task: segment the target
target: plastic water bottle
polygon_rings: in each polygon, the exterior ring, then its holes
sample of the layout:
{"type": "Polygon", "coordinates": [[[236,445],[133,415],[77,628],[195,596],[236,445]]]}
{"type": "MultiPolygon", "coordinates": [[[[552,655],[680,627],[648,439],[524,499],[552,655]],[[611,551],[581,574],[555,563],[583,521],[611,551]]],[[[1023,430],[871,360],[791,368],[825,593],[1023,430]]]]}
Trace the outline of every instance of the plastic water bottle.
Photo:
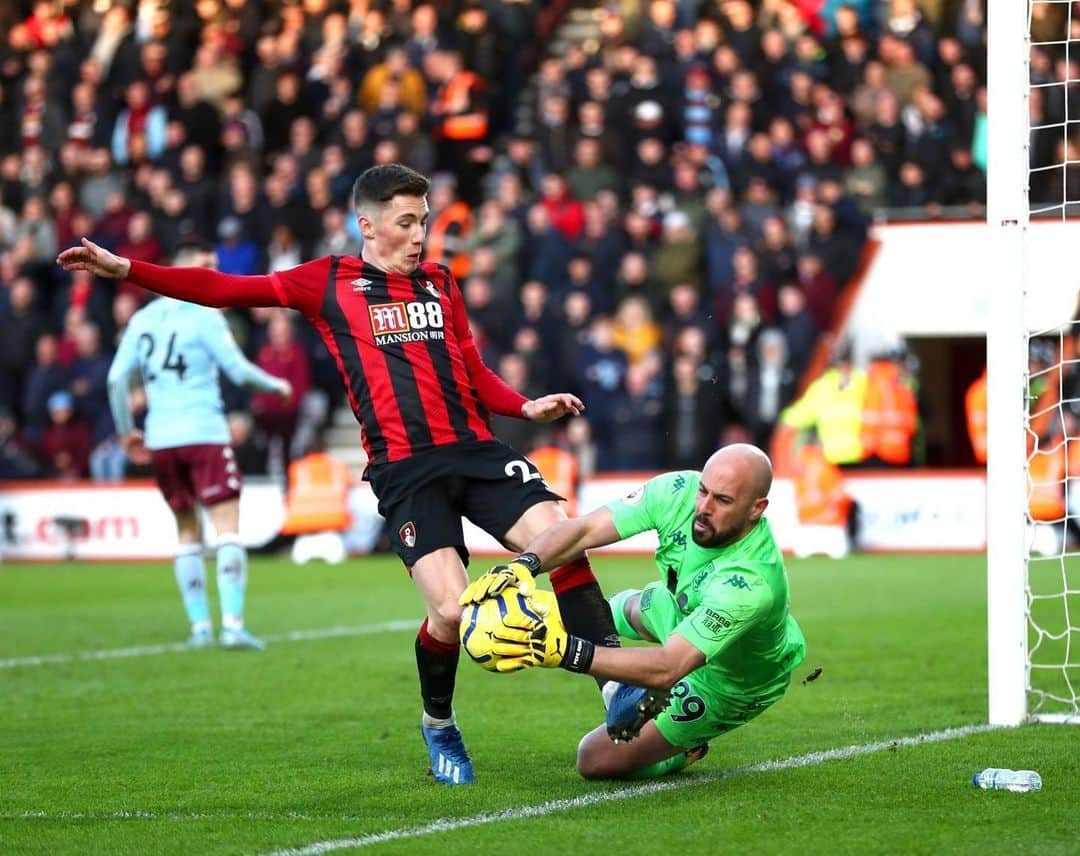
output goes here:
{"type": "Polygon", "coordinates": [[[999,790],[1006,790],[1017,793],[1024,793],[1042,790],[1042,781],[1039,773],[1031,770],[1022,770],[1016,771],[1008,769],[988,768],[973,776],[973,783],[980,788],[986,790],[994,789],[999,790]]]}

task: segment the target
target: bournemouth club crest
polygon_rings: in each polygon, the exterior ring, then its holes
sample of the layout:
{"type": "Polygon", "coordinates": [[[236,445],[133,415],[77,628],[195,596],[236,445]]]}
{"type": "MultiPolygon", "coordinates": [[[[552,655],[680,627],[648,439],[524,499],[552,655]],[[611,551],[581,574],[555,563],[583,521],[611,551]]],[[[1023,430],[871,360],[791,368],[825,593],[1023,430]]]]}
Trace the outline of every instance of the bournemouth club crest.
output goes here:
{"type": "Polygon", "coordinates": [[[398,534],[401,541],[406,547],[411,548],[415,546],[416,542],[416,529],[413,521],[408,521],[400,527],[398,534]]]}

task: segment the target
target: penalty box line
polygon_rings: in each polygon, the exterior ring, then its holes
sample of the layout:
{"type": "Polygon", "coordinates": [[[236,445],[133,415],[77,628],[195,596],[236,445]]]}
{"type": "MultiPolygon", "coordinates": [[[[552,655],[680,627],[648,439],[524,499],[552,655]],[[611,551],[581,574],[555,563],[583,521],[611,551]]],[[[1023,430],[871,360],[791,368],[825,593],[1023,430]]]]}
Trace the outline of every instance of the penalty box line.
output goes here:
{"type": "MultiPolygon", "coordinates": [[[[185,643],[166,643],[130,647],[0,659],[0,669],[8,669],[77,662],[88,662],[142,657],[173,653],[185,653],[203,649],[190,648],[185,643]]],[[[267,635],[261,638],[268,643],[278,643],[317,640],[340,637],[348,637],[409,630],[415,631],[422,619],[396,620],[367,625],[339,626],[267,635]]]]}
{"type": "Polygon", "coordinates": [[[497,823],[535,818],[591,806],[701,786],[723,780],[745,777],[754,774],[806,767],[875,753],[890,749],[943,742],[995,730],[1001,726],[985,724],[973,724],[910,736],[807,753],[802,755],[704,774],[696,777],[664,780],[613,790],[604,791],[458,818],[439,819],[427,824],[395,829],[353,837],[322,841],[303,846],[272,851],[264,856],[315,856],[340,850],[362,848],[388,842],[497,823]]]}

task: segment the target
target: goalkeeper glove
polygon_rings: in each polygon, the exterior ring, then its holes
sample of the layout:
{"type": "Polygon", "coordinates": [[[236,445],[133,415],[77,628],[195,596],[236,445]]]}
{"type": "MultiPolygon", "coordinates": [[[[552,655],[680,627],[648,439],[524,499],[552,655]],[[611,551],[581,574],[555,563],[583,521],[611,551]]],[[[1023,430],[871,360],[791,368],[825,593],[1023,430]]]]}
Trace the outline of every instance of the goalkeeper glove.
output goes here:
{"type": "Polygon", "coordinates": [[[523,553],[509,563],[497,565],[468,585],[459,599],[459,605],[466,606],[479,603],[502,592],[509,587],[515,587],[528,598],[535,590],[535,581],[533,575],[540,570],[540,559],[533,553],[523,553]]]}
{"type": "MultiPolygon", "coordinates": [[[[568,634],[562,621],[555,596],[547,591],[535,591],[531,603],[542,617],[541,621],[532,621],[532,627],[525,639],[525,632],[516,628],[506,628],[513,635],[507,634],[507,638],[500,638],[499,662],[498,671],[512,671],[530,666],[539,666],[545,668],[561,667],[574,672],[588,672],[592,662],[595,650],[593,642],[568,634]]],[[[504,637],[501,629],[499,636],[504,637]]]]}
{"type": "Polygon", "coordinates": [[[498,612],[498,621],[491,626],[487,633],[495,671],[502,673],[517,671],[534,664],[527,658],[531,650],[533,631],[542,624],[545,612],[540,609],[533,609],[536,605],[517,590],[511,588],[486,600],[482,605],[471,607],[475,609],[487,609],[496,605],[498,612]]]}

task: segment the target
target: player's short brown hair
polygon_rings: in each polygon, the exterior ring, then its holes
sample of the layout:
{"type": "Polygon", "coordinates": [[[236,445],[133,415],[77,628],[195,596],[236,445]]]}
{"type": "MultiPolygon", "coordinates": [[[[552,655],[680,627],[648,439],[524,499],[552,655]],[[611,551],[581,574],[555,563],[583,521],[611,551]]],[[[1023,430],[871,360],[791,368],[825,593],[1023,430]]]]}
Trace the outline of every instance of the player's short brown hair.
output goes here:
{"type": "Polygon", "coordinates": [[[374,166],[366,170],[357,178],[353,188],[353,198],[355,209],[359,211],[372,204],[385,204],[398,195],[425,197],[430,189],[430,180],[420,173],[400,163],[391,163],[374,166]]]}

